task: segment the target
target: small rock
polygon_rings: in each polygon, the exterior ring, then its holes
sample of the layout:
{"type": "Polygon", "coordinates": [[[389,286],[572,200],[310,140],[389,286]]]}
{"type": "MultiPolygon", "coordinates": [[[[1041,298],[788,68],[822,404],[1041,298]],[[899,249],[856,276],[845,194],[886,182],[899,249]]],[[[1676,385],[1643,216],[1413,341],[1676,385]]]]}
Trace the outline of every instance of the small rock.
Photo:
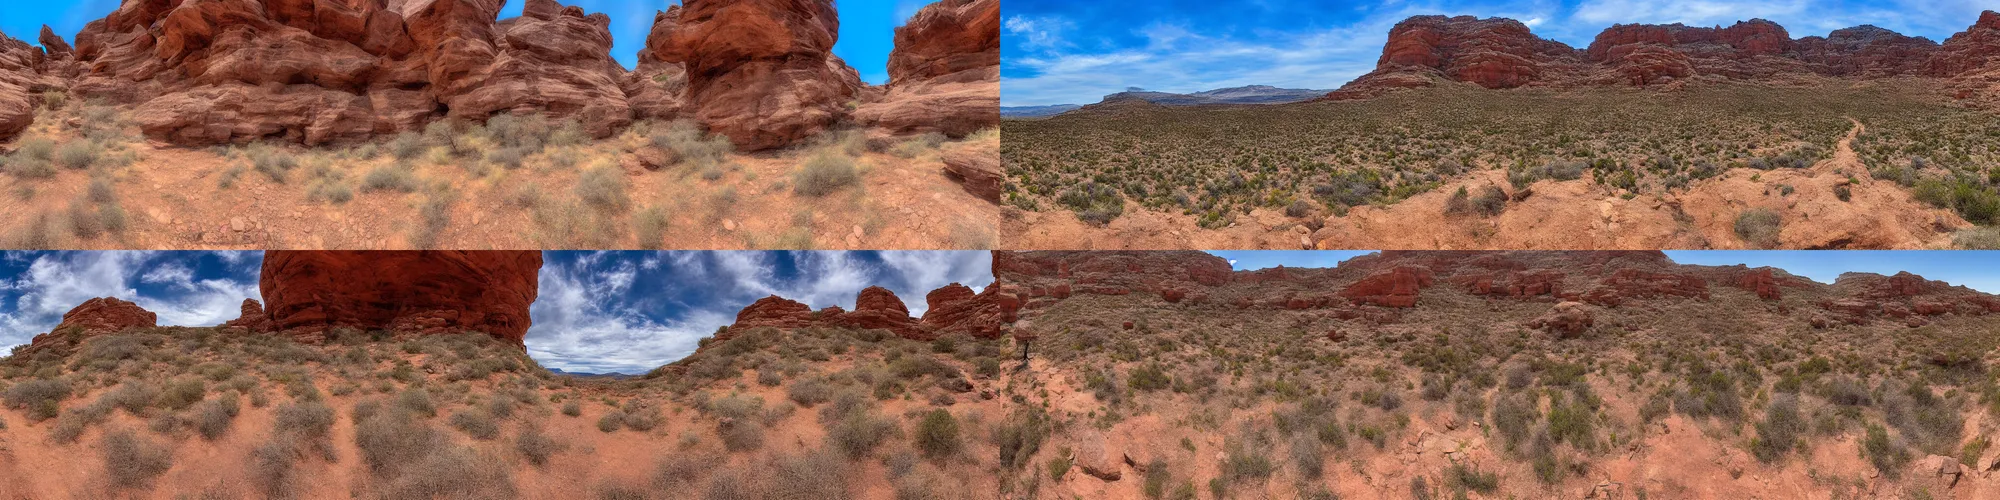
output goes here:
{"type": "Polygon", "coordinates": [[[232,217],[229,222],[230,229],[234,231],[241,232],[249,230],[249,225],[247,220],[241,217],[232,217]]]}
{"type": "Polygon", "coordinates": [[[723,229],[726,231],[736,231],[737,225],[733,220],[725,219],[722,221],[723,229]]]}
{"type": "Polygon", "coordinates": [[[852,227],[851,234],[856,237],[864,236],[864,230],[860,225],[856,225],[852,227]]]}

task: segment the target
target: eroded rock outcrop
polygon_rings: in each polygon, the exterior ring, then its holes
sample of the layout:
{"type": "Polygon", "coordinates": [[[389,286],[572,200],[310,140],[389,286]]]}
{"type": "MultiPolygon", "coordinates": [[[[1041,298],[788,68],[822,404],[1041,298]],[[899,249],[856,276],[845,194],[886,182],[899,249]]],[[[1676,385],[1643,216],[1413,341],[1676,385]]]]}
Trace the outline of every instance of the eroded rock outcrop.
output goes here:
{"type": "Polygon", "coordinates": [[[857,73],[830,52],[838,37],[838,21],[832,0],[689,0],[659,15],[645,55],[659,62],[681,63],[687,74],[687,91],[682,110],[713,132],[729,137],[738,149],[752,151],[782,147],[824,131],[846,117],[862,86],[857,73]]]}
{"type": "Polygon", "coordinates": [[[896,29],[895,44],[887,67],[890,78],[885,95],[880,100],[861,106],[856,112],[857,119],[896,134],[940,133],[957,138],[999,124],[1000,0],[943,0],[922,8],[907,24],[896,29]]]}
{"type": "Polygon", "coordinates": [[[445,117],[480,121],[502,112],[536,112],[579,121],[588,132],[603,137],[632,120],[621,82],[625,72],[610,59],[609,18],[547,0],[530,0],[522,17],[497,22],[502,0],[245,1],[186,2],[132,1],[78,33],[75,53],[90,69],[74,87],[84,97],[136,104],[133,118],[148,136],[185,146],[278,139],[314,145],[411,130],[445,117]]]}
{"type": "Polygon", "coordinates": [[[1579,337],[1589,330],[1594,325],[1594,317],[1587,304],[1566,301],[1557,304],[1544,314],[1528,322],[1529,327],[1547,331],[1565,339],[1579,337]]]}
{"type": "Polygon", "coordinates": [[[1398,89],[1433,85],[1439,82],[1464,82],[1488,88],[1539,86],[1631,85],[1636,86],[1669,85],[1700,79],[1790,83],[1806,77],[1873,78],[1923,76],[1956,79],[1971,93],[1983,92],[1988,85],[1980,75],[2000,69],[2000,13],[1986,11],[1972,27],[1941,44],[1870,25],[1835,30],[1824,37],[1815,36],[1793,39],[1785,28],[1768,20],[1753,19],[1722,27],[1634,24],[1612,26],[1599,33],[1587,48],[1579,50],[1533,35],[1526,25],[1506,18],[1415,16],[1393,27],[1376,69],[1326,96],[1334,100],[1367,98],[1398,89]]]}
{"type": "Polygon", "coordinates": [[[998,151],[992,148],[964,146],[947,150],[941,153],[940,160],[948,177],[957,182],[969,193],[980,198],[997,204],[1001,202],[1003,192],[1004,179],[998,151]]]}
{"type": "Polygon", "coordinates": [[[1346,287],[1339,292],[1339,296],[1351,299],[1356,303],[1396,308],[1416,307],[1421,288],[1429,286],[1434,282],[1434,275],[1429,268],[1418,266],[1398,266],[1392,269],[1368,276],[1346,287]]]}
{"type": "Polygon", "coordinates": [[[61,322],[49,332],[34,336],[22,352],[32,352],[48,349],[65,354],[91,336],[117,333],[134,328],[149,328],[157,326],[157,315],[132,302],[112,297],[101,297],[87,300],[65,313],[61,322]]]}
{"type": "Polygon", "coordinates": [[[306,341],[321,340],[331,328],[342,327],[419,335],[478,331],[520,346],[531,321],[528,308],[538,294],[538,272],[542,262],[539,251],[268,251],[265,255],[259,283],[269,328],[306,341]]]}

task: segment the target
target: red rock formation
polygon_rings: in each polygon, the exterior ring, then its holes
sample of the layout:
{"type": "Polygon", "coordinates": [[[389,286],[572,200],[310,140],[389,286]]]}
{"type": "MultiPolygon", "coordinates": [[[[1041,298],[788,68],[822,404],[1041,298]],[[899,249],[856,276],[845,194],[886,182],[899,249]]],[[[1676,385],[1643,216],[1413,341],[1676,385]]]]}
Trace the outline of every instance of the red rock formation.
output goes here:
{"type": "Polygon", "coordinates": [[[65,349],[75,346],[87,337],[121,332],[133,328],[148,328],[157,326],[157,315],[131,302],[111,297],[102,297],[87,300],[64,314],[61,322],[49,332],[34,336],[26,348],[30,351],[45,349],[65,349]]]}
{"type": "Polygon", "coordinates": [[[918,320],[909,316],[909,311],[901,300],[891,291],[885,288],[871,286],[861,291],[857,299],[854,311],[837,314],[829,320],[835,324],[864,329],[883,329],[891,331],[901,337],[927,341],[936,337],[932,332],[921,327],[918,320]]]}
{"type": "Polygon", "coordinates": [[[753,151],[785,146],[820,133],[848,115],[847,105],[857,97],[862,86],[857,73],[830,52],[838,37],[838,21],[832,0],[689,0],[661,15],[647,44],[649,56],[659,61],[685,64],[688,84],[684,109],[711,131],[729,137],[739,149],[753,151]]]}
{"type": "Polygon", "coordinates": [[[488,251],[267,251],[259,282],[271,328],[310,341],[321,337],[329,328],[386,329],[402,334],[441,334],[479,331],[519,346],[530,324],[529,307],[537,295],[538,272],[542,262],[540,252],[488,251]]]}
{"type": "Polygon", "coordinates": [[[1376,69],[1328,95],[1329,100],[1369,98],[1395,89],[1428,86],[1440,80],[1470,83],[1493,89],[1525,86],[1656,85],[1698,78],[1713,78],[1753,81],[1788,81],[1800,76],[1867,78],[1922,76],[1963,79],[1975,93],[1990,90],[1975,76],[2000,69],[2000,14],[1988,11],[1972,27],[1941,44],[1868,25],[1836,30],[1825,37],[1814,36],[1793,40],[1783,26],[1758,18],[1717,28],[1670,25],[1615,25],[1599,33],[1587,49],[1580,51],[1533,35],[1524,24],[1501,18],[1415,16],[1393,27],[1376,69]]]}
{"type": "MultiPolygon", "coordinates": [[[[992,148],[970,147],[959,147],[944,151],[940,158],[947,176],[960,184],[965,191],[980,198],[996,204],[1001,202],[1004,180],[998,151],[992,148]]],[[[997,104],[993,109],[997,112],[997,104]]]]}
{"type": "Polygon", "coordinates": [[[1927,75],[1947,78],[2000,69],[2000,12],[1983,11],[1976,23],[1963,32],[1958,33],[1946,40],[1931,56],[1924,66],[1924,71],[1927,75]]]}
{"type": "Polygon", "coordinates": [[[132,116],[148,136],[184,146],[281,138],[313,145],[410,130],[447,116],[478,121],[500,112],[537,112],[578,120],[586,130],[602,137],[629,122],[632,115],[619,82],[625,72],[610,60],[609,18],[545,0],[530,0],[523,17],[496,23],[502,0],[434,0],[423,2],[372,0],[147,2],[129,1],[103,19],[89,23],[77,36],[76,56],[91,68],[74,86],[82,96],[138,104],[132,116]]]}
{"type": "Polygon", "coordinates": [[[1708,281],[1700,277],[1688,274],[1650,271],[1636,268],[1620,268],[1601,280],[1597,286],[1580,295],[1582,302],[1608,307],[1620,305],[1628,299],[1637,298],[1676,297],[1709,299],[1708,281]]]}
{"type": "Polygon", "coordinates": [[[1542,329],[1566,339],[1580,336],[1592,327],[1594,319],[1589,307],[1582,303],[1565,301],[1557,304],[1544,314],[1528,322],[1530,328],[1542,329]]]}
{"type": "Polygon", "coordinates": [[[765,327],[785,329],[810,327],[814,324],[813,311],[805,304],[773,295],[759,299],[740,311],[732,328],[756,328],[765,327]]]}
{"type": "Polygon", "coordinates": [[[42,46],[46,54],[51,57],[65,57],[73,54],[74,48],[54,32],[49,26],[45,24],[41,28],[38,38],[38,41],[42,46]]]}
{"type": "Polygon", "coordinates": [[[1420,289],[1433,284],[1434,276],[1430,269],[1417,266],[1399,266],[1387,271],[1371,275],[1341,290],[1337,295],[1351,299],[1357,304],[1368,304],[1386,307],[1400,308],[1415,307],[1420,289]]]}
{"type": "Polygon", "coordinates": [[[1782,293],[1774,276],[1774,268],[1760,268],[1758,269],[1750,270],[1740,275],[1735,282],[1735,286],[1751,291],[1766,300],[1778,300],[1782,298],[1782,293]]]}
{"type": "Polygon", "coordinates": [[[272,330],[270,319],[259,302],[255,299],[246,298],[240,307],[239,318],[226,322],[220,327],[229,328],[241,328],[253,332],[260,332],[272,330]]]}
{"type": "Polygon", "coordinates": [[[52,331],[72,331],[86,335],[115,333],[132,328],[157,326],[157,315],[132,302],[110,297],[102,297],[88,300],[65,313],[62,322],[52,331]]]}
{"type": "Polygon", "coordinates": [[[887,70],[891,79],[883,99],[863,106],[856,111],[857,119],[897,134],[936,132],[957,138],[999,124],[1000,0],[944,0],[923,7],[907,24],[896,29],[895,42],[887,70]]]}

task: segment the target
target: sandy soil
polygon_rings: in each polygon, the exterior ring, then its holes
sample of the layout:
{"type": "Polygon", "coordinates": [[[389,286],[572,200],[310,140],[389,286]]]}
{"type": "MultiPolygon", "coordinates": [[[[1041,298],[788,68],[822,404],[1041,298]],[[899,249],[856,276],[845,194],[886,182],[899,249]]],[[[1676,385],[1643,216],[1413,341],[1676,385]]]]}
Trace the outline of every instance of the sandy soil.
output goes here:
{"type": "MultiPolygon", "coordinates": [[[[642,139],[627,135],[588,145],[574,168],[557,168],[534,156],[521,169],[436,164],[421,158],[412,161],[423,186],[448,185],[453,195],[446,221],[429,247],[461,249],[652,248],[684,249],[811,248],[924,249],[991,246],[999,208],[967,193],[945,175],[935,150],[910,159],[871,151],[857,160],[863,173],[859,184],[819,198],[795,194],[789,185],[795,171],[817,151],[807,148],[751,155],[730,155],[722,177],[708,181],[686,164],[657,171],[638,169],[630,149],[642,139]],[[601,210],[581,203],[573,192],[582,173],[600,160],[627,166],[628,210],[601,210]],[[657,206],[669,219],[661,242],[640,242],[634,228],[639,211],[657,206]],[[537,208],[515,201],[529,188],[540,192],[537,208]]],[[[222,157],[217,149],[188,149],[141,141],[125,145],[139,158],[129,166],[61,171],[48,180],[0,176],[0,233],[17,242],[38,220],[50,227],[49,246],[65,249],[406,249],[420,244],[419,233],[429,232],[422,210],[433,196],[428,188],[410,192],[361,190],[360,183],[371,169],[394,162],[385,154],[368,161],[333,161],[333,167],[354,190],[351,202],[311,201],[305,169],[294,169],[284,184],[248,168],[247,159],[222,157]],[[71,202],[86,195],[94,175],[108,178],[129,225],[125,231],[84,238],[66,229],[71,202]],[[220,186],[232,169],[239,170],[229,188],[220,186]]],[[[976,147],[998,150],[996,137],[985,143],[946,143],[943,148],[976,147]]],[[[301,160],[329,152],[290,148],[301,160]]]]}

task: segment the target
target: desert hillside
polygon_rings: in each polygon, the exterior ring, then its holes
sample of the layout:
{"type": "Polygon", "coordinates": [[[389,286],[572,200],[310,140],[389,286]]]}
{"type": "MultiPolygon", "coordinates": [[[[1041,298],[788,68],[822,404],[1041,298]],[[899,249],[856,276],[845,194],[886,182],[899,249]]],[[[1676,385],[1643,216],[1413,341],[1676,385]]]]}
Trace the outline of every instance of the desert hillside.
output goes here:
{"type": "Polygon", "coordinates": [[[2000,47],[2000,13],[1991,12],[1942,44],[1866,26],[1795,40],[1777,24],[1756,20],[1723,29],[1625,24],[1605,30],[1587,50],[1540,38],[1512,19],[1414,17],[1393,28],[1376,69],[1317,102],[1266,106],[1175,107],[1128,99],[1108,101],[1045,119],[1005,121],[1002,157],[1009,181],[1002,229],[1021,249],[1324,248],[1494,249],[1819,248],[1890,249],[1992,247],[2000,204],[1993,140],[1995,47],[2000,47]]]}

